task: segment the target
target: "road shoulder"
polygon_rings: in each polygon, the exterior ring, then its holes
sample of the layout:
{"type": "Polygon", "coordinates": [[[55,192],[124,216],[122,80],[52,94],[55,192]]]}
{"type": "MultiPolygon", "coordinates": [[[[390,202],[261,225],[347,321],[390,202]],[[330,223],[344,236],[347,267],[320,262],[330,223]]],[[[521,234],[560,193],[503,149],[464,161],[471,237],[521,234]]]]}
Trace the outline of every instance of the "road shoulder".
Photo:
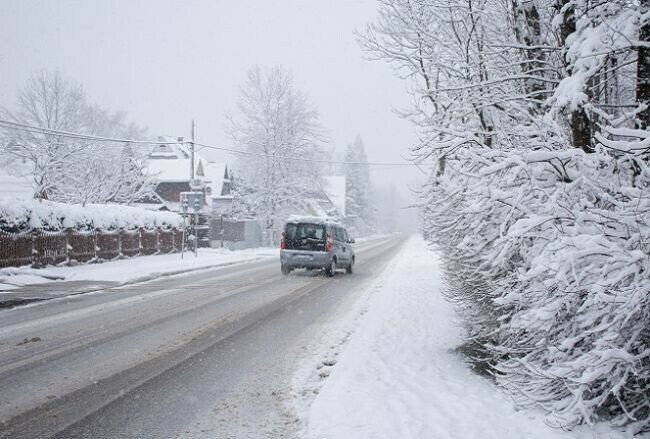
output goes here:
{"type": "Polygon", "coordinates": [[[429,251],[421,237],[411,237],[391,264],[362,295],[340,327],[334,323],[325,331],[319,348],[312,349],[310,358],[305,359],[294,379],[294,405],[302,421],[303,437],[316,438],[418,438],[441,437],[512,439],[531,438],[626,438],[603,425],[592,428],[582,427],[570,432],[551,428],[544,423],[543,414],[535,411],[517,411],[512,404],[490,381],[473,373],[455,350],[460,343],[462,332],[452,308],[441,295],[442,284],[436,256],[429,251]]]}

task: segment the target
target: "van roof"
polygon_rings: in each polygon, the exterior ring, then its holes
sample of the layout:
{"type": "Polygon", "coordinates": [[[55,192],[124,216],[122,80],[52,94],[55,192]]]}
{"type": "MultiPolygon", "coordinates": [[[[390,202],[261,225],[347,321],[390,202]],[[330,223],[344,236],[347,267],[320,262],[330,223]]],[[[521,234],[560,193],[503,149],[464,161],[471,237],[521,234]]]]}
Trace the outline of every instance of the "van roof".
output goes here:
{"type": "Polygon", "coordinates": [[[326,217],[312,216],[308,216],[292,215],[287,219],[287,223],[308,223],[326,225],[331,225],[338,226],[344,228],[344,226],[338,222],[331,218],[326,217]]]}

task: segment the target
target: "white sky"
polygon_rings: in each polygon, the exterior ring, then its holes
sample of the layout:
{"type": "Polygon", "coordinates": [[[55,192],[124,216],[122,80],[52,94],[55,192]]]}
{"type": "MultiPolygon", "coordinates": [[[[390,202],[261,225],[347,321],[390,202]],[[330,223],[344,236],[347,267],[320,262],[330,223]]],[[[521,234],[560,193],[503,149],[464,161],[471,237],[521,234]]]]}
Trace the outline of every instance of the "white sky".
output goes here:
{"type": "MultiPolygon", "coordinates": [[[[392,109],[408,107],[409,99],[403,82],[396,78],[387,64],[365,60],[352,32],[361,30],[376,16],[375,0],[215,0],[209,1],[113,0],[71,1],[0,0],[0,105],[12,106],[18,89],[33,72],[43,68],[60,70],[83,84],[91,101],[114,110],[125,110],[136,123],[147,127],[151,135],[189,136],[190,119],[196,119],[197,141],[226,146],[232,146],[224,130],[226,112],[235,110],[238,88],[245,79],[246,70],[254,64],[264,66],[281,64],[293,73],[296,87],[305,92],[320,111],[322,124],[330,131],[331,143],[341,149],[359,134],[364,140],[370,161],[399,161],[414,141],[412,126],[393,113],[392,109]]],[[[383,185],[392,180],[402,186],[405,175],[417,171],[392,168],[384,171],[372,170],[373,178],[383,185]]],[[[233,157],[213,155],[209,158],[232,161],[233,157]]]]}

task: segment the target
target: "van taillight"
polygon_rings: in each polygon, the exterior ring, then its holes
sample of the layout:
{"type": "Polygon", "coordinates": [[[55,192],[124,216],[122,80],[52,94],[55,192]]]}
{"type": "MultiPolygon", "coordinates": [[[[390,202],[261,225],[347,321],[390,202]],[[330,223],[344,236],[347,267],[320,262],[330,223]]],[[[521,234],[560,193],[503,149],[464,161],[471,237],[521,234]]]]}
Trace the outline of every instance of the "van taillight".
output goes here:
{"type": "Polygon", "coordinates": [[[285,249],[285,232],[282,232],[282,235],[280,243],[280,249],[285,249]]]}
{"type": "Polygon", "coordinates": [[[332,242],[331,237],[328,235],[326,235],[325,244],[325,252],[329,252],[331,250],[331,246],[332,242]]]}

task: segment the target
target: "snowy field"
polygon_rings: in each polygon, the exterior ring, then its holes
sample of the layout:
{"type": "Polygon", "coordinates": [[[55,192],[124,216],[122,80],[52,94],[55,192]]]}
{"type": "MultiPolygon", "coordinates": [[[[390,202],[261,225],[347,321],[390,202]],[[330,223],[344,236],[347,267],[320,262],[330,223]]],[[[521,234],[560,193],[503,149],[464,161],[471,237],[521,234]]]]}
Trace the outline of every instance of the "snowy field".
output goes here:
{"type": "Polygon", "coordinates": [[[161,276],[177,274],[229,264],[256,260],[262,258],[279,257],[279,250],[274,248],[261,248],[233,251],[225,249],[206,249],[198,250],[198,258],[192,253],[186,252],[181,260],[181,253],[135,257],[96,264],[87,264],[70,267],[64,266],[41,269],[33,269],[28,267],[8,268],[0,269],[0,292],[15,289],[25,285],[61,281],[105,281],[125,284],[154,279],[161,276]]]}
{"type": "Polygon", "coordinates": [[[424,241],[418,237],[411,237],[395,260],[361,296],[347,314],[344,325],[334,323],[324,331],[319,347],[313,348],[294,378],[294,408],[303,420],[303,436],[313,439],[396,438],[420,438],[567,439],[624,438],[629,436],[601,424],[592,428],[586,426],[570,431],[549,427],[545,422],[543,412],[517,411],[511,401],[490,381],[473,373],[455,349],[461,342],[462,331],[451,305],[445,301],[440,292],[442,287],[435,255],[426,249],[424,241]]]}

